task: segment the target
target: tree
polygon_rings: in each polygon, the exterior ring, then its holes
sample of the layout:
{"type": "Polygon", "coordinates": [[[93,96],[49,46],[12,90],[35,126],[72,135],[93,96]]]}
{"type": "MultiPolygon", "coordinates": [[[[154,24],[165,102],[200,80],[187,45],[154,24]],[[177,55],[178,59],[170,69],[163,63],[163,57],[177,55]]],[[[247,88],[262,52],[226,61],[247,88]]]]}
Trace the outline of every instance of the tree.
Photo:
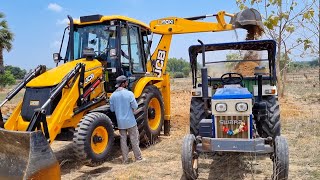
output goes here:
{"type": "Polygon", "coordinates": [[[13,85],[15,83],[15,79],[13,75],[8,71],[3,72],[5,73],[0,74],[0,87],[1,89],[7,86],[8,85],[13,85]]]}
{"type": "MultiPolygon", "coordinates": [[[[276,64],[278,71],[277,70],[278,89],[280,93],[280,96],[284,96],[284,92],[286,79],[286,70],[280,69],[280,65],[281,53],[291,55],[293,51],[301,46],[306,50],[310,48],[314,44],[311,39],[312,35],[304,37],[296,38],[299,34],[299,32],[303,30],[303,26],[299,26],[299,21],[311,20],[314,16],[314,8],[317,2],[316,0],[305,1],[303,2],[299,1],[299,7],[297,0],[286,1],[282,0],[250,0],[250,3],[246,0],[237,0],[237,3],[240,9],[247,8],[247,5],[252,6],[257,8],[262,15],[265,27],[265,33],[267,37],[276,40],[277,44],[277,57],[276,64]],[[282,71],[285,73],[281,76],[280,72],[282,71]]],[[[288,64],[289,62],[288,56],[285,55],[284,64],[288,64]]],[[[284,68],[288,68],[285,65],[284,68]]]]}
{"type": "Polygon", "coordinates": [[[21,69],[21,68],[9,65],[7,66],[5,66],[5,71],[10,71],[11,73],[15,78],[16,79],[23,79],[25,76],[27,72],[25,69],[21,69]]]}
{"type": "MultiPolygon", "coordinates": [[[[243,55],[242,55],[239,53],[230,53],[226,55],[226,60],[242,60],[244,58],[243,55]]],[[[225,64],[226,68],[229,70],[233,70],[238,63],[239,62],[228,62],[226,63],[225,64]]]]}
{"type": "Polygon", "coordinates": [[[4,48],[8,53],[12,48],[12,44],[11,44],[13,40],[13,33],[9,30],[7,22],[4,18],[5,17],[3,13],[0,12],[0,73],[3,73],[4,71],[4,65],[3,52],[4,48]]]}
{"type": "Polygon", "coordinates": [[[190,64],[188,62],[181,58],[180,59],[174,58],[169,58],[168,61],[167,67],[167,71],[173,74],[174,75],[175,73],[179,73],[179,76],[181,76],[181,72],[185,77],[189,76],[190,70],[191,72],[190,68],[190,64]]]}

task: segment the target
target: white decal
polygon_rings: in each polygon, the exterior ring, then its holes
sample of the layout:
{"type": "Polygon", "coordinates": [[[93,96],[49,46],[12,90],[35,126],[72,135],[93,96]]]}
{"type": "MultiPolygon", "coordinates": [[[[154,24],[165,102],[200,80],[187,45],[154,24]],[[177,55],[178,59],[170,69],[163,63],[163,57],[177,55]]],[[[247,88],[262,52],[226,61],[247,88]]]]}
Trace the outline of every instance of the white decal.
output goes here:
{"type": "Polygon", "coordinates": [[[89,83],[94,77],[94,74],[90,74],[87,78],[86,76],[85,83],[85,84],[89,83]]]}
{"type": "Polygon", "coordinates": [[[162,69],[164,65],[164,61],[166,56],[166,51],[160,50],[159,50],[157,55],[157,59],[155,65],[155,73],[159,76],[157,77],[161,77],[162,75],[162,69]]]}
{"type": "Polygon", "coordinates": [[[172,19],[163,19],[165,20],[160,20],[160,23],[158,24],[174,24],[174,20],[172,19]]]}

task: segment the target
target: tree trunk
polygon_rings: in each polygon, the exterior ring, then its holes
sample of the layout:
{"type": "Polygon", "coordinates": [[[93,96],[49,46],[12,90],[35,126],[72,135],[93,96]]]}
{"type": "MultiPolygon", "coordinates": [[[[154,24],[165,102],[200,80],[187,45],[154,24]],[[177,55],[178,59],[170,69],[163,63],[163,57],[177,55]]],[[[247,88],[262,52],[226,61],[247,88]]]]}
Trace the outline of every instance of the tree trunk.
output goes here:
{"type": "Polygon", "coordinates": [[[0,72],[1,74],[4,73],[4,66],[3,53],[3,48],[0,47],[0,72]]]}
{"type": "Polygon", "coordinates": [[[282,91],[280,95],[280,97],[284,97],[285,95],[286,90],[287,74],[288,68],[287,63],[288,65],[288,60],[287,53],[285,54],[285,58],[284,62],[285,66],[283,70],[282,77],[282,91]]]}
{"type": "MultiPolygon", "coordinates": [[[[283,93],[283,89],[282,86],[283,84],[281,80],[281,75],[280,70],[281,72],[280,65],[281,52],[282,36],[282,31],[281,33],[282,25],[282,18],[280,18],[279,32],[279,36],[277,40],[277,44],[278,46],[277,50],[276,67],[277,84],[278,93],[279,97],[282,97],[283,93]]],[[[282,13],[282,2],[281,0],[279,8],[280,14],[282,13]]]]}

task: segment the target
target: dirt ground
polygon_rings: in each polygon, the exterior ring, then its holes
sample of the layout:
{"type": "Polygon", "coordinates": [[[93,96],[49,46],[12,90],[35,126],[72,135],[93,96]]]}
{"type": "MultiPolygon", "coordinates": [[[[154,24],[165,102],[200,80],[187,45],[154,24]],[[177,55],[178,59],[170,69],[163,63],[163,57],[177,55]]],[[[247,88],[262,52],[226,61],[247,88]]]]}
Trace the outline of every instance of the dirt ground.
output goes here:
{"type": "MultiPolygon", "coordinates": [[[[184,179],[180,158],[181,149],[183,136],[189,132],[189,112],[191,83],[190,79],[172,79],[171,109],[172,113],[171,130],[171,136],[161,136],[158,142],[147,148],[142,148],[142,153],[146,160],[142,162],[132,162],[127,165],[121,164],[121,154],[118,139],[117,140],[113,152],[108,161],[99,166],[93,167],[84,166],[73,158],[71,143],[65,142],[54,142],[51,146],[60,163],[62,174],[62,179],[71,179],[75,180],[88,179],[184,179]]],[[[307,80],[303,81],[289,83],[287,87],[288,93],[286,97],[280,100],[281,104],[282,135],[287,138],[289,145],[290,166],[289,173],[289,179],[320,179],[320,152],[318,148],[320,145],[320,99],[319,82],[307,80]]],[[[269,157],[252,155],[245,156],[237,154],[219,156],[219,155],[204,154],[200,156],[199,165],[199,179],[271,179],[272,169],[272,163],[269,157]]],[[[134,155],[130,152],[131,160],[134,155]]]]}

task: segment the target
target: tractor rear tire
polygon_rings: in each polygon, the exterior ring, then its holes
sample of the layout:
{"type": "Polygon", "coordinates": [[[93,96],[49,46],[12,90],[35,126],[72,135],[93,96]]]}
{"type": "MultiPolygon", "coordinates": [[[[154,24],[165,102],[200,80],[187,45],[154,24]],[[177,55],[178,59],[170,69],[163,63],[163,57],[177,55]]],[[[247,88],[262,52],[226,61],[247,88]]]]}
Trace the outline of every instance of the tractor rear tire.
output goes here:
{"type": "Polygon", "coordinates": [[[135,112],[135,116],[137,121],[137,125],[139,130],[140,138],[140,144],[148,145],[153,144],[160,134],[164,121],[164,105],[161,93],[158,88],[152,85],[145,87],[141,95],[137,100],[138,106],[137,110],[135,112]]]}
{"type": "Polygon", "coordinates": [[[199,135],[199,128],[200,122],[201,120],[206,118],[205,107],[204,100],[203,102],[202,98],[194,97],[193,96],[191,100],[190,111],[190,133],[195,135],[195,136],[199,135]]]}
{"type": "Polygon", "coordinates": [[[273,178],[271,179],[278,180],[286,180],[288,179],[289,161],[289,153],[288,146],[287,142],[285,138],[281,136],[277,136],[275,139],[274,144],[274,148],[273,167],[273,178]]]}
{"type": "Polygon", "coordinates": [[[280,117],[280,112],[279,103],[276,97],[274,96],[268,96],[265,98],[264,99],[267,105],[267,118],[263,121],[260,122],[261,124],[262,131],[260,135],[264,138],[268,137],[272,137],[274,138],[281,135],[280,130],[281,130],[280,117]]]}
{"type": "Polygon", "coordinates": [[[86,115],[82,118],[77,127],[75,131],[73,139],[75,155],[79,161],[83,162],[88,165],[95,165],[100,163],[106,160],[106,159],[110,153],[113,146],[114,140],[114,132],[113,128],[112,123],[109,117],[102,113],[94,112],[86,115]]]}
{"type": "Polygon", "coordinates": [[[194,135],[193,134],[189,134],[184,137],[182,147],[182,154],[181,158],[183,171],[185,178],[189,180],[190,179],[192,180],[197,179],[198,175],[198,154],[196,150],[196,140],[194,135]]]}

